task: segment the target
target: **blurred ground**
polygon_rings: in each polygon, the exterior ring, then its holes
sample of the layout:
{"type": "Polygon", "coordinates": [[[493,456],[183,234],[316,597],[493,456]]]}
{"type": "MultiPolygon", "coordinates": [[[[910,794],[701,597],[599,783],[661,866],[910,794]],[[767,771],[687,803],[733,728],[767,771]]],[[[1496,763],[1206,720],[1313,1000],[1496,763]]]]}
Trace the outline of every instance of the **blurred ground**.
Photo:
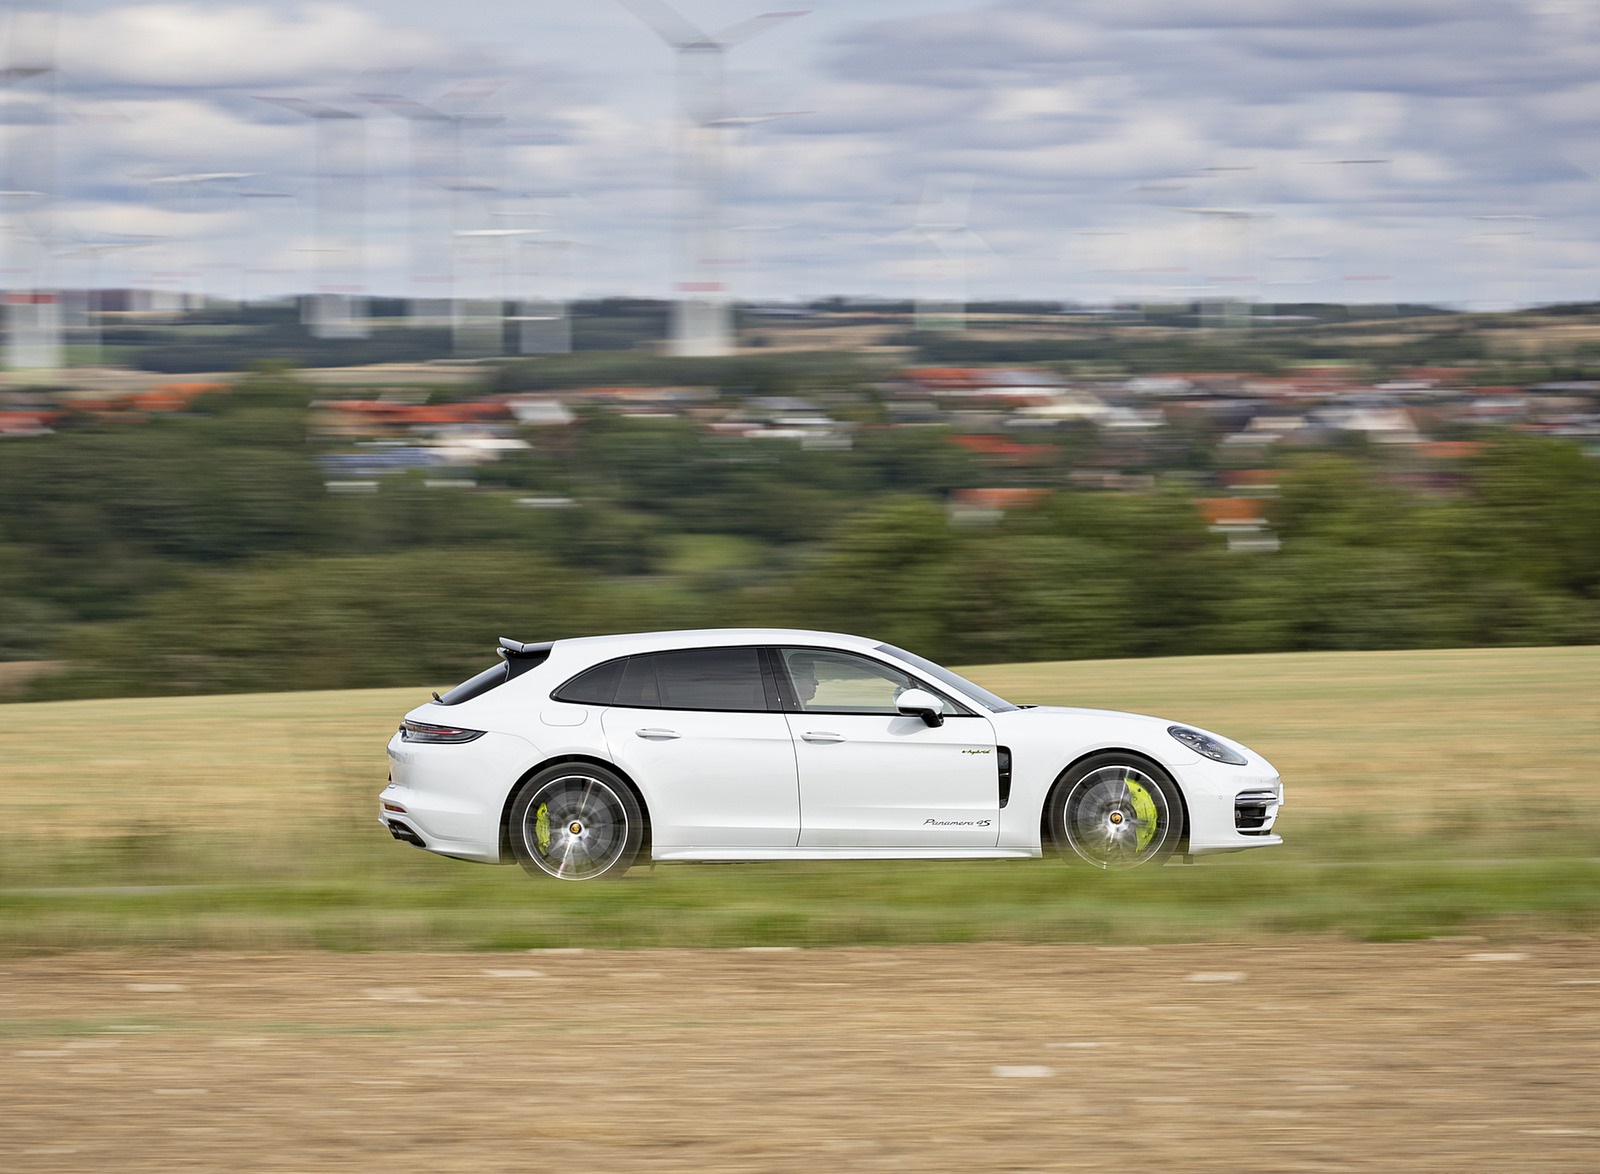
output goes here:
{"type": "Polygon", "coordinates": [[[547,951],[493,954],[246,955],[89,952],[0,963],[0,1166],[12,1171],[339,1170],[433,1169],[804,1170],[828,1169],[1571,1170],[1591,1168],[1600,1127],[1600,942],[1549,936],[1512,945],[1463,939],[1391,945],[1288,939],[1274,946],[945,946],[797,951],[547,951]]]}
{"type": "Polygon", "coordinates": [[[530,886],[523,873],[439,858],[392,841],[375,818],[387,739],[427,688],[69,701],[0,707],[0,954],[115,948],[238,950],[503,950],[537,947],[840,946],[999,941],[1119,944],[1250,940],[1337,932],[1358,940],[1397,940],[1466,933],[1600,932],[1600,722],[1600,646],[1296,654],[1002,665],[973,669],[976,679],[1019,702],[1101,705],[1155,714],[1225,732],[1260,751],[1281,770],[1287,787],[1283,846],[1182,868],[1092,877],[1051,861],[802,862],[637,869],[622,886],[530,886]]]}

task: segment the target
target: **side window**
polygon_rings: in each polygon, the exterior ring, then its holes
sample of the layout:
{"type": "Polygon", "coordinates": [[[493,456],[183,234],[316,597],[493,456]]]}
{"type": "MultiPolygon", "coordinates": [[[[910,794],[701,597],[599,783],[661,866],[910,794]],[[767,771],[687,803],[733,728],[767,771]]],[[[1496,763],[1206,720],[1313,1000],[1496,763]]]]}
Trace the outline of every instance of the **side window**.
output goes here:
{"type": "MultiPolygon", "coordinates": [[[[911,687],[933,692],[928,686],[881,662],[848,653],[828,650],[786,648],[781,650],[781,658],[803,712],[895,714],[898,695],[911,687]]],[[[953,715],[962,713],[947,700],[942,705],[942,713],[953,715]]]]}
{"type": "Polygon", "coordinates": [[[768,708],[758,649],[746,647],[700,649],[664,652],[631,657],[615,697],[616,705],[691,710],[765,712],[768,708]]]}
{"type": "Polygon", "coordinates": [[[588,669],[553,692],[552,699],[569,703],[612,705],[628,658],[623,658],[588,669]]]}
{"type": "Polygon", "coordinates": [[[636,656],[629,659],[616,695],[615,704],[623,706],[658,707],[660,703],[655,670],[655,658],[651,656],[636,656]]]}

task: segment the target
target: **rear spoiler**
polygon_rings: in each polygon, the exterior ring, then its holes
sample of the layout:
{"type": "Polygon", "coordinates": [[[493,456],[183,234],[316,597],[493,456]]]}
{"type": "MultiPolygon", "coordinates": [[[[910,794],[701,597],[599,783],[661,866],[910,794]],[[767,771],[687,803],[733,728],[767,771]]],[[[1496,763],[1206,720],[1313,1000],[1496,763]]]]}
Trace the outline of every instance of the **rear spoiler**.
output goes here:
{"type": "Polygon", "coordinates": [[[545,659],[554,642],[526,643],[502,637],[498,641],[497,655],[506,660],[535,657],[545,659]]]}

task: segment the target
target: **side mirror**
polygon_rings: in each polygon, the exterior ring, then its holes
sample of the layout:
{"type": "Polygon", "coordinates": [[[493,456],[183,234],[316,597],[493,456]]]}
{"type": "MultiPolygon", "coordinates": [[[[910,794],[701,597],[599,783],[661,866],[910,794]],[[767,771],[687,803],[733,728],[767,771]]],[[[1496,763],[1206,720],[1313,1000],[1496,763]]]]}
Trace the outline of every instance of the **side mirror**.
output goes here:
{"type": "Polygon", "coordinates": [[[901,693],[895,703],[900,714],[911,716],[920,716],[928,727],[940,727],[944,721],[942,713],[943,704],[938,698],[925,690],[912,688],[901,693]]]}

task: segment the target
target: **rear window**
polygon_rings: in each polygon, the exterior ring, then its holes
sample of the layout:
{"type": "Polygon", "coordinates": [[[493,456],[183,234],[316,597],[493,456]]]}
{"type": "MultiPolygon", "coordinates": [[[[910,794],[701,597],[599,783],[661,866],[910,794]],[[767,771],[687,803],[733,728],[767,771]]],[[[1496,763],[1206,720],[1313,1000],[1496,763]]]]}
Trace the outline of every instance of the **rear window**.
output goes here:
{"type": "Polygon", "coordinates": [[[454,705],[469,700],[489,691],[508,680],[509,662],[502,661],[486,669],[450,690],[439,699],[439,704],[454,705]]]}
{"type": "Polygon", "coordinates": [[[544,662],[549,656],[548,648],[529,655],[514,655],[502,660],[458,685],[438,699],[439,704],[456,705],[482,695],[544,662]]]}

